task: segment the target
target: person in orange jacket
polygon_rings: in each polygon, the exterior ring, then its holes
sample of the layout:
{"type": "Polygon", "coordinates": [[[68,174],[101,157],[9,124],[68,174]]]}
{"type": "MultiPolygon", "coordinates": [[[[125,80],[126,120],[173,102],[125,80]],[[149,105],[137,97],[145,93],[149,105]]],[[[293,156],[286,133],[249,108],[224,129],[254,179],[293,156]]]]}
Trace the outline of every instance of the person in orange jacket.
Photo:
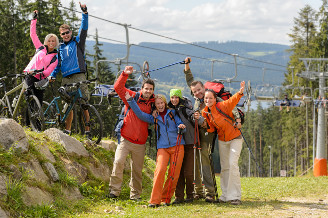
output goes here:
{"type": "MultiPolygon", "coordinates": [[[[212,132],[217,131],[219,143],[219,149],[221,169],[221,173],[220,177],[222,194],[219,198],[220,202],[229,202],[234,205],[241,205],[241,187],[238,161],[242,147],[243,140],[240,131],[237,127],[238,123],[236,123],[233,117],[232,111],[242,97],[245,86],[244,80],[240,85],[240,91],[227,100],[222,102],[216,102],[216,93],[212,90],[206,90],[204,100],[206,106],[202,111],[202,116],[205,117],[208,124],[209,125],[208,132],[212,132]]],[[[198,119],[196,115],[194,119],[198,119]]]]}

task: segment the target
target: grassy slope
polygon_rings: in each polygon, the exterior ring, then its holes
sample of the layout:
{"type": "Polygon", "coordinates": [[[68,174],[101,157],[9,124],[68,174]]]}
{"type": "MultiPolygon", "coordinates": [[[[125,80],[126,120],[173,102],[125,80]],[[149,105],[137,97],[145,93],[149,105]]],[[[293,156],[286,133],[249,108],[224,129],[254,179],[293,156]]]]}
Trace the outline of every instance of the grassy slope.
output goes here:
{"type": "MultiPolygon", "coordinates": [[[[121,199],[117,201],[107,200],[102,200],[97,203],[93,203],[87,211],[71,214],[65,214],[69,217],[120,217],[123,215],[127,217],[209,217],[228,216],[239,217],[270,216],[315,216],[324,217],[328,212],[328,177],[322,177],[318,178],[310,177],[298,177],[294,178],[242,178],[242,196],[243,204],[239,206],[234,206],[227,204],[209,204],[202,201],[196,201],[191,204],[187,204],[179,206],[162,207],[155,209],[146,208],[147,202],[145,201],[136,203],[129,200],[121,199]]],[[[148,201],[149,195],[149,183],[145,191],[148,201]]],[[[217,178],[218,183],[221,181],[217,178]]]]}

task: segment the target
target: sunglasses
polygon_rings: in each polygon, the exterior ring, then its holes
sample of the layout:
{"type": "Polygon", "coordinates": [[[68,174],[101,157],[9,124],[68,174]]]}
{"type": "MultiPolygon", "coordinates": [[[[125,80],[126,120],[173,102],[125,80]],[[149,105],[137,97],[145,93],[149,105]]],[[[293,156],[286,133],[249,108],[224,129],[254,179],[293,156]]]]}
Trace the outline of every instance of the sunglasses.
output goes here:
{"type": "Polygon", "coordinates": [[[61,33],[62,37],[63,36],[70,33],[69,29],[68,31],[61,33]]]}

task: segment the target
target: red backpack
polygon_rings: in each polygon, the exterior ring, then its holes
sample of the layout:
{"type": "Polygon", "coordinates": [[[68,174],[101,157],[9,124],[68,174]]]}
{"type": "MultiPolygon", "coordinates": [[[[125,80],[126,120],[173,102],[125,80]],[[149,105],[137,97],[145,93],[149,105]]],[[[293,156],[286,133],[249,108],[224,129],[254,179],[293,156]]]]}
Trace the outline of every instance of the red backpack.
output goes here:
{"type": "Polygon", "coordinates": [[[217,95],[219,97],[224,100],[225,100],[229,99],[232,95],[229,91],[225,91],[223,83],[214,81],[209,81],[204,84],[206,90],[207,89],[212,89],[217,95]]]}

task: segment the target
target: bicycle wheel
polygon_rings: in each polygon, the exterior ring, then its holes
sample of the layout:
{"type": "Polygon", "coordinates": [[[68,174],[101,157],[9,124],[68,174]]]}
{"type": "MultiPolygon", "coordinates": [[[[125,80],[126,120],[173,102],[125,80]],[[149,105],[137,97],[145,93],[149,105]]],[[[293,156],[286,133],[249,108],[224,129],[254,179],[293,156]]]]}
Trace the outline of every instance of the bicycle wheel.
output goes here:
{"type": "Polygon", "coordinates": [[[0,99],[0,118],[10,118],[10,114],[8,106],[0,99]]]}
{"type": "Polygon", "coordinates": [[[48,102],[44,101],[43,100],[42,111],[43,109],[43,114],[44,118],[45,128],[51,128],[53,127],[58,128],[60,127],[59,122],[59,118],[57,114],[56,107],[54,103],[50,104],[48,102]]]}
{"type": "Polygon", "coordinates": [[[92,105],[87,105],[88,109],[87,108],[88,114],[88,115],[84,112],[86,110],[84,110],[81,105],[79,112],[79,123],[81,131],[81,135],[82,134],[86,135],[89,139],[93,141],[97,144],[101,141],[102,136],[103,132],[103,124],[100,116],[98,112],[94,106],[92,105]],[[87,122],[87,116],[90,116],[89,117],[89,122],[87,122]]]}
{"type": "Polygon", "coordinates": [[[43,131],[44,129],[44,118],[43,113],[40,102],[39,101],[37,97],[33,95],[29,95],[31,96],[28,96],[28,114],[30,121],[31,126],[34,131],[43,131]]]}

